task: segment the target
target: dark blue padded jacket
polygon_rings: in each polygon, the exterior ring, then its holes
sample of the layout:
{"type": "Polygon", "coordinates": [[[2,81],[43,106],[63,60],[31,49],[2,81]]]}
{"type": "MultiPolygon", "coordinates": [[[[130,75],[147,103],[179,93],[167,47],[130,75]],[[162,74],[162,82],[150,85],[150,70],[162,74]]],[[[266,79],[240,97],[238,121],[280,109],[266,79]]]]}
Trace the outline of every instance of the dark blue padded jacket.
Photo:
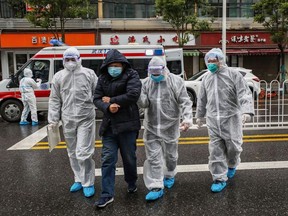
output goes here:
{"type": "Polygon", "coordinates": [[[104,114],[103,120],[99,131],[99,135],[103,136],[108,127],[112,127],[113,134],[117,134],[122,132],[135,131],[140,130],[141,126],[138,107],[136,103],[140,96],[141,90],[142,85],[137,71],[133,70],[130,64],[126,58],[117,50],[110,50],[107,55],[100,69],[100,73],[94,95],[94,103],[97,108],[101,110],[104,114]],[[120,76],[114,78],[110,76],[107,69],[109,64],[113,63],[116,62],[120,62],[125,66],[120,76]],[[109,110],[109,105],[113,103],[120,105],[120,107],[117,113],[111,113],[109,110]],[[110,97],[110,103],[104,103],[101,99],[105,96],[110,97]]]}

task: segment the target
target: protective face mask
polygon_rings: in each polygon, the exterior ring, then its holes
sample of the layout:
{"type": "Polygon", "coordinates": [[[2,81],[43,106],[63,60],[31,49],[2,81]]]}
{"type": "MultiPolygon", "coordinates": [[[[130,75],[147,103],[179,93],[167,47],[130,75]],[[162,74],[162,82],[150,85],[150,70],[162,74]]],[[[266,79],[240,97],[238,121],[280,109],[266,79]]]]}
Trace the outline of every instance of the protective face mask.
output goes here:
{"type": "Polygon", "coordinates": [[[219,69],[217,64],[213,63],[208,63],[207,67],[210,72],[212,73],[216,73],[218,70],[219,69]]]}
{"type": "Polygon", "coordinates": [[[114,78],[119,76],[122,72],[122,67],[108,67],[108,72],[113,78],[114,76],[114,78]]]}
{"type": "Polygon", "coordinates": [[[69,71],[74,71],[75,70],[77,66],[77,62],[68,61],[70,62],[66,62],[64,66],[65,66],[65,68],[69,71]]]}
{"type": "Polygon", "coordinates": [[[150,77],[154,82],[158,83],[162,81],[165,77],[164,75],[155,76],[151,74],[150,77]]]}

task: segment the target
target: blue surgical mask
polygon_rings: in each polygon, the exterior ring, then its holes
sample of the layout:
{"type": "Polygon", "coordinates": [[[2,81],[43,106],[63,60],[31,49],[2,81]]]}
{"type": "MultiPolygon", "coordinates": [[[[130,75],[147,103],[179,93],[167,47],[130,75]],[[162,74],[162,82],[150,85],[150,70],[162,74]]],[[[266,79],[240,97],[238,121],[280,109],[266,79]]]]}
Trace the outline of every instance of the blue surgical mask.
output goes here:
{"type": "Polygon", "coordinates": [[[162,75],[156,76],[155,76],[151,74],[150,77],[154,82],[158,83],[164,79],[165,77],[165,76],[161,74],[162,75]]]}
{"type": "Polygon", "coordinates": [[[212,73],[216,73],[217,72],[219,68],[217,64],[213,63],[208,63],[207,66],[208,70],[212,73]]]}
{"type": "Polygon", "coordinates": [[[122,67],[108,67],[108,72],[113,78],[114,76],[114,78],[119,76],[122,72],[122,67]]]}

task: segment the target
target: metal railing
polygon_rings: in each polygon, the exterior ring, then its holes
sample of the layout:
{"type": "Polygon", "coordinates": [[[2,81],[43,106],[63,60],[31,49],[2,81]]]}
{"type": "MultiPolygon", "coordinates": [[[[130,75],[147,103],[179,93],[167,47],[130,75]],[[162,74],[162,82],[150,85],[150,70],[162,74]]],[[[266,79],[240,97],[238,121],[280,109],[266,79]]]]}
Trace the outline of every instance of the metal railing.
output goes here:
{"type": "MultiPolygon", "coordinates": [[[[288,79],[281,83],[277,80],[273,80],[269,83],[263,80],[260,81],[261,92],[254,99],[254,104],[255,114],[251,122],[244,125],[244,129],[281,129],[288,128],[288,95],[287,91],[288,83],[288,79]]],[[[255,95],[255,92],[252,93],[255,95]]]]}

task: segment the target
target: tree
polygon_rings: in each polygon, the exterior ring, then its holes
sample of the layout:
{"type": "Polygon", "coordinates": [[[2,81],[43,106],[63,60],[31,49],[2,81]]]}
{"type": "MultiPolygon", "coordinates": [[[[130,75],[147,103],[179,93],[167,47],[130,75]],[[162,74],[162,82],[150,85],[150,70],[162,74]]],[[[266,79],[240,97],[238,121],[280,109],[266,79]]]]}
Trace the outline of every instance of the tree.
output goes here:
{"type": "Polygon", "coordinates": [[[25,14],[25,3],[24,1],[14,0],[7,0],[7,2],[11,9],[13,14],[13,17],[19,18],[23,18],[25,14]]]}
{"type": "Polygon", "coordinates": [[[255,12],[254,21],[255,21],[261,24],[270,32],[272,41],[277,44],[281,52],[281,65],[280,69],[281,73],[285,73],[285,64],[284,51],[287,46],[288,40],[288,4],[287,0],[262,0],[252,5],[255,12]]]}
{"type": "Polygon", "coordinates": [[[59,40],[59,36],[58,34],[60,29],[62,42],[65,42],[65,25],[67,21],[76,18],[89,18],[89,14],[95,14],[96,8],[93,13],[93,9],[90,5],[89,0],[52,0],[54,1],[48,0],[26,0],[26,2],[32,9],[26,16],[27,20],[36,26],[41,26],[39,27],[45,28],[53,33],[54,37],[59,40]]]}
{"type": "Polygon", "coordinates": [[[163,16],[163,20],[169,22],[176,31],[180,48],[191,40],[189,37],[189,33],[193,34],[195,38],[199,36],[201,31],[211,30],[209,22],[206,20],[199,20],[199,9],[203,15],[212,13],[212,7],[208,4],[206,0],[156,0],[155,5],[156,9],[156,13],[161,16],[163,16]]]}

